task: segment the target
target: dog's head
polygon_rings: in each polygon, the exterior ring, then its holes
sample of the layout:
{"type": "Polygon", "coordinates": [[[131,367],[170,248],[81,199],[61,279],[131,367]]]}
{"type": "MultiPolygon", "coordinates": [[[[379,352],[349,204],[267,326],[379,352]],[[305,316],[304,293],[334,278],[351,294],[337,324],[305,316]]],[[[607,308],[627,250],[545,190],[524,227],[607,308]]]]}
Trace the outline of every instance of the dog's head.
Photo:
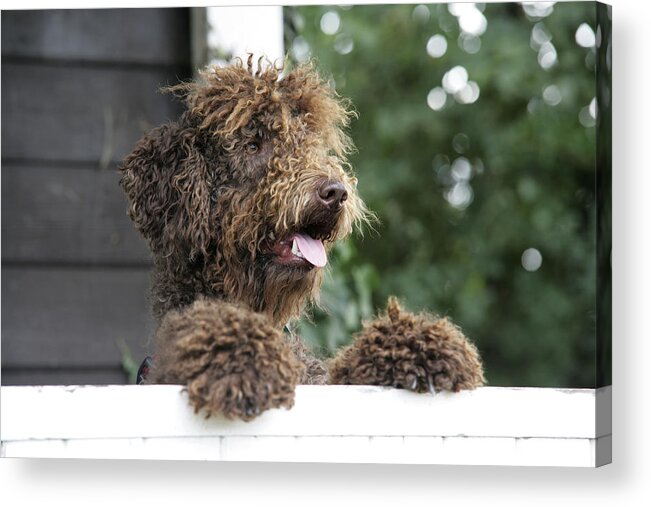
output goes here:
{"type": "Polygon", "coordinates": [[[149,243],[162,275],[193,277],[202,291],[246,304],[273,317],[278,323],[299,314],[307,298],[316,296],[332,243],[345,237],[368,216],[345,158],[353,147],[345,131],[353,113],[311,65],[301,66],[281,78],[280,70],[272,66],[254,69],[250,57],[246,67],[242,62],[226,67],[212,67],[201,73],[199,79],[170,88],[184,98],[188,109],[177,123],[161,126],[143,139],[121,167],[121,183],[130,201],[129,215],[149,243]]]}

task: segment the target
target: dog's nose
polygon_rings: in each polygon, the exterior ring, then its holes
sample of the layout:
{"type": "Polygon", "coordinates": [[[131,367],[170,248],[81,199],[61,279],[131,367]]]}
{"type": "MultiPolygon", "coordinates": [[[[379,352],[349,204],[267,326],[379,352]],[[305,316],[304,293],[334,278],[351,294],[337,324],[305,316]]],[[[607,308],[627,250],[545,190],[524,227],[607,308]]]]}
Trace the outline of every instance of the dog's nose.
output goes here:
{"type": "Polygon", "coordinates": [[[320,184],[317,189],[317,194],[318,198],[323,205],[333,210],[338,210],[342,207],[348,196],[345,186],[341,182],[337,181],[327,180],[320,184]]]}

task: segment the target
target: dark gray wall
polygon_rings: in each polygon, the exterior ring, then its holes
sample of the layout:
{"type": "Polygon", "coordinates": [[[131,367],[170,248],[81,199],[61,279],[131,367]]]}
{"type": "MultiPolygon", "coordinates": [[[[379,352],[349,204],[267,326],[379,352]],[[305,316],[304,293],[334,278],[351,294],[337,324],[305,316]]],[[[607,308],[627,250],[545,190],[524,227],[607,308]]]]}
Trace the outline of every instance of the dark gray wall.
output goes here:
{"type": "Polygon", "coordinates": [[[190,77],[190,40],[188,9],[120,9],[94,10],[2,11],[2,170],[2,301],[2,384],[47,384],[124,383],[127,379],[122,364],[121,342],[126,343],[137,362],[142,358],[152,326],[147,303],[150,263],[147,247],[126,216],[126,202],[118,185],[116,166],[147,129],[179,116],[180,104],[157,91],[160,86],[190,77]]]}

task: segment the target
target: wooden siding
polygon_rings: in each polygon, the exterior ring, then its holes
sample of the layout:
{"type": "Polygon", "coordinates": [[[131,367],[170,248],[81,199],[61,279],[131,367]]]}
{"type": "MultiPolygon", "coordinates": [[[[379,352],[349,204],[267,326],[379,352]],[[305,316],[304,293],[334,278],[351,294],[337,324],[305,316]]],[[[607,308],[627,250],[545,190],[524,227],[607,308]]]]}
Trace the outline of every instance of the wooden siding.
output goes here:
{"type": "Polygon", "coordinates": [[[177,117],[181,107],[177,100],[158,92],[159,87],[191,76],[189,11],[185,9],[97,9],[85,10],[4,11],[2,17],[2,384],[98,384],[126,382],[121,344],[126,344],[137,362],[141,359],[153,327],[147,302],[150,265],[149,251],[126,215],[126,201],[118,185],[117,165],[147,129],[177,117]]]}
{"type": "Polygon", "coordinates": [[[3,162],[2,171],[2,214],[5,219],[2,226],[2,255],[4,264],[46,263],[69,264],[113,264],[146,265],[150,258],[147,246],[125,214],[127,202],[118,185],[119,178],[114,166],[103,170],[89,166],[72,168],[64,166],[54,168],[43,164],[32,164],[27,167],[3,162]]]}

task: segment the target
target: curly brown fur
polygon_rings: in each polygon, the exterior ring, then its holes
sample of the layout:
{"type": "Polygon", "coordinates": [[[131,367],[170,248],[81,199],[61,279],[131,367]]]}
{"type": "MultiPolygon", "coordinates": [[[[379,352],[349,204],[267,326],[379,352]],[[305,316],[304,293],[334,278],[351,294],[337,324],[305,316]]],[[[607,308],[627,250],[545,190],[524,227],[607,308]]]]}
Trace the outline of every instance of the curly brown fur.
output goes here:
{"type": "MultiPolygon", "coordinates": [[[[356,190],[356,181],[346,159],[353,146],[345,131],[353,114],[347,104],[317,73],[312,65],[301,65],[284,76],[278,67],[254,68],[251,57],[248,62],[206,69],[197,80],[167,89],[184,99],[188,110],[175,122],[163,125],[146,135],[121,165],[121,185],[129,200],[129,215],[148,242],[154,258],[153,310],[162,321],[156,335],[157,355],[149,382],[186,384],[194,409],[248,420],[269,407],[291,407],[295,383],[328,383],[328,370],[293,333],[284,337],[282,329],[288,320],[299,317],[308,303],[317,301],[322,278],[323,254],[370,216],[356,190]]],[[[400,313],[401,318],[390,326],[381,319],[364,331],[354,346],[338,356],[330,373],[337,382],[364,382],[418,388],[432,375],[437,387],[454,389],[474,387],[479,381],[469,373],[477,367],[476,353],[454,326],[444,321],[434,324],[400,313]],[[410,375],[419,375],[415,386],[410,375]]]]}
{"type": "Polygon", "coordinates": [[[325,362],[315,357],[312,352],[303,341],[300,337],[291,332],[286,338],[295,356],[305,367],[303,374],[299,383],[313,385],[323,385],[328,383],[328,372],[325,362]]]}
{"type": "Polygon", "coordinates": [[[446,319],[438,319],[426,314],[416,315],[403,311],[394,297],[388,300],[387,313],[364,326],[353,344],[344,349],[332,360],[329,370],[331,384],[344,384],[381,385],[408,389],[419,392],[446,390],[456,392],[462,389],[473,389],[484,384],[484,375],[478,352],[457,327],[446,319]]]}
{"type": "Polygon", "coordinates": [[[271,261],[264,245],[303,229],[322,239],[327,249],[337,240],[349,235],[355,223],[365,220],[366,210],[356,191],[356,178],[350,174],[345,158],[352,145],[344,130],[352,114],[346,105],[309,65],[301,66],[281,79],[279,69],[272,67],[254,72],[250,60],[247,68],[241,63],[224,68],[214,67],[202,72],[199,80],[169,88],[184,97],[188,110],[177,123],[160,126],[145,137],[123,163],[121,183],[130,201],[129,215],[150,245],[154,256],[154,312],[159,317],[170,309],[189,304],[200,294],[243,303],[254,310],[266,313],[277,325],[299,315],[310,298],[316,299],[322,277],[321,270],[290,270],[271,261]],[[320,181],[335,180],[343,184],[347,193],[345,206],[337,217],[325,212],[309,198],[320,181]]]}
{"type": "Polygon", "coordinates": [[[163,320],[157,334],[159,352],[147,382],[154,383],[186,383],[190,401],[197,411],[205,408],[205,414],[220,413],[229,418],[252,419],[264,410],[276,407],[292,408],[295,387],[303,375],[305,368],[296,357],[280,331],[263,315],[220,301],[200,299],[186,308],[169,312],[163,320]]]}

